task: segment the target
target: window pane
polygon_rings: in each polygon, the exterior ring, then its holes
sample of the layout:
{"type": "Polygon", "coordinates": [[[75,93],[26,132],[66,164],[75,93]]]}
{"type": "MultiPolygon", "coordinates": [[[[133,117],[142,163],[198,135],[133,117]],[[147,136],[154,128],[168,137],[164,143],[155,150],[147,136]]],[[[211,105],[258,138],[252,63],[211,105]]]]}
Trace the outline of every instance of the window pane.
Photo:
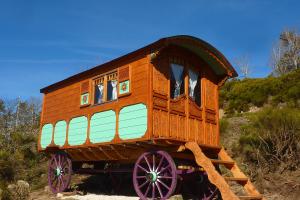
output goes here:
{"type": "Polygon", "coordinates": [[[95,96],[94,100],[95,99],[94,103],[96,104],[103,103],[103,96],[104,88],[103,84],[99,84],[95,86],[95,96]]]}
{"type": "Polygon", "coordinates": [[[170,79],[171,84],[170,89],[171,89],[170,94],[171,94],[171,98],[176,98],[182,94],[184,93],[184,78],[183,74],[184,66],[172,63],[171,66],[171,81],[170,79]]]}
{"type": "Polygon", "coordinates": [[[117,83],[119,83],[115,80],[111,80],[107,82],[107,100],[109,101],[118,99],[117,98],[117,83]]]}
{"type": "Polygon", "coordinates": [[[198,75],[199,77],[198,73],[191,70],[189,70],[189,95],[194,101],[195,99],[195,88],[198,82],[198,75]]]}
{"type": "Polygon", "coordinates": [[[189,95],[200,107],[201,103],[201,84],[199,78],[199,73],[197,72],[192,71],[194,70],[189,70],[189,95]]]}

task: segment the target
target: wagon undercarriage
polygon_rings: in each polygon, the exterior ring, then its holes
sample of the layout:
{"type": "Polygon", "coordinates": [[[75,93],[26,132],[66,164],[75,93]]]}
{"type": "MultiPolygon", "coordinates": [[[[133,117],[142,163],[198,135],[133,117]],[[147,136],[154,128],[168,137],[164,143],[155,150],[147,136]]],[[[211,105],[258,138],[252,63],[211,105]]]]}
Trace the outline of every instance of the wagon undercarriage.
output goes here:
{"type": "Polygon", "coordinates": [[[81,152],[81,156],[89,154],[83,149],[70,149],[53,154],[49,163],[49,172],[48,181],[52,191],[56,193],[64,191],[69,188],[71,177],[71,173],[82,174],[93,174],[102,173],[119,176],[118,174],[122,174],[127,173],[131,174],[133,186],[140,199],[166,199],[175,194],[184,192],[183,196],[185,196],[189,199],[199,199],[203,200],[216,199],[264,199],[256,190],[247,177],[242,173],[234,162],[223,149],[204,146],[201,147],[197,144],[193,142],[183,143],[172,141],[155,142],[138,142],[130,144],[115,146],[104,146],[98,147],[99,151],[106,156],[102,161],[98,158],[94,160],[77,160],[72,157],[76,154],[75,151],[81,152]],[[243,186],[247,195],[241,196],[234,194],[227,183],[233,181],[243,186]],[[232,172],[233,177],[224,177],[220,174],[219,165],[223,165],[232,172]],[[135,152],[130,154],[133,149],[135,152]]]}

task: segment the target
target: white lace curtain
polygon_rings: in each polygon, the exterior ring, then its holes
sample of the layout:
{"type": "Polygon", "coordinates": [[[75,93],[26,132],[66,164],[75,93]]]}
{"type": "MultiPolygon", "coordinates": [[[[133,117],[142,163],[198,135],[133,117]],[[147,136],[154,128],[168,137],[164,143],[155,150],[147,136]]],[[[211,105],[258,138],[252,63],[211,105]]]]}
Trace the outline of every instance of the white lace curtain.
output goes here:
{"type": "Polygon", "coordinates": [[[117,98],[117,83],[119,83],[115,80],[112,80],[114,81],[111,81],[112,89],[113,87],[112,92],[112,100],[116,100],[117,98]]]}
{"type": "Polygon", "coordinates": [[[173,75],[175,79],[175,85],[173,93],[174,91],[174,98],[178,97],[180,94],[180,89],[181,89],[183,73],[184,67],[180,65],[176,64],[171,64],[171,67],[173,75]]]}
{"type": "Polygon", "coordinates": [[[103,92],[104,88],[103,84],[99,84],[98,87],[99,93],[98,102],[96,103],[102,103],[103,99],[103,92]]]}
{"type": "Polygon", "coordinates": [[[198,75],[199,77],[198,73],[195,72],[191,70],[189,70],[189,96],[193,98],[193,99],[195,98],[194,95],[195,88],[197,84],[198,80],[198,75]]]}

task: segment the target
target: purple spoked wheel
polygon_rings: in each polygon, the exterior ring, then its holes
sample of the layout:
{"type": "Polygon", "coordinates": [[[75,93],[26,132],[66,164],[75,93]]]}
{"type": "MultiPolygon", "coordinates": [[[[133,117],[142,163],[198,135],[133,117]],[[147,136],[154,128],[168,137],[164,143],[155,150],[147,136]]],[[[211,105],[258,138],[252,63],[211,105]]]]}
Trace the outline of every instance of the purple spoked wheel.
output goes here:
{"type": "Polygon", "coordinates": [[[72,167],[72,162],[70,158],[65,154],[61,154],[60,153],[52,155],[52,156],[49,162],[48,171],[48,183],[50,188],[53,193],[59,193],[64,191],[69,187],[71,179],[72,167]]]}
{"type": "Polygon", "coordinates": [[[165,200],[169,198],[174,192],[176,188],[177,180],[176,166],[173,160],[170,155],[166,152],[162,151],[157,151],[155,152],[147,152],[141,155],[135,164],[133,174],[133,182],[135,190],[137,194],[141,200],[152,199],[160,199],[165,200]]]}
{"type": "Polygon", "coordinates": [[[198,187],[197,189],[198,195],[197,195],[200,200],[222,200],[221,195],[217,187],[211,183],[208,179],[208,177],[206,173],[205,172],[200,174],[200,182],[199,179],[198,178],[198,183],[194,184],[198,187]],[[200,183],[200,186],[199,184],[200,183]]]}

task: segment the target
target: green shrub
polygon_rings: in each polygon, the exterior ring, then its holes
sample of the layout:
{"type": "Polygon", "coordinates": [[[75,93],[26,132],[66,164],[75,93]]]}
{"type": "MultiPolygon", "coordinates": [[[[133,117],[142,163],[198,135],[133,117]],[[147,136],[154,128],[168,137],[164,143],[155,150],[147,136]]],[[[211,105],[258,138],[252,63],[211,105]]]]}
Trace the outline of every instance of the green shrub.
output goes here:
{"type": "Polygon", "coordinates": [[[242,136],[240,137],[237,151],[244,154],[246,159],[269,166],[269,169],[274,169],[278,166],[282,166],[283,168],[294,169],[300,164],[300,154],[299,150],[300,144],[300,110],[298,109],[285,108],[281,109],[277,108],[265,108],[259,112],[248,115],[250,121],[249,125],[244,127],[242,136]]]}
{"type": "Polygon", "coordinates": [[[221,88],[220,93],[220,107],[224,109],[227,113],[242,112],[248,111],[251,106],[255,106],[260,107],[266,104],[278,105],[280,103],[288,103],[288,106],[299,107],[300,93],[300,69],[279,77],[273,77],[249,79],[245,79],[241,80],[235,79],[229,81],[221,88]]]}
{"type": "Polygon", "coordinates": [[[228,120],[226,118],[222,118],[221,120],[220,118],[220,133],[224,135],[226,132],[228,128],[229,124],[228,120]]]}

